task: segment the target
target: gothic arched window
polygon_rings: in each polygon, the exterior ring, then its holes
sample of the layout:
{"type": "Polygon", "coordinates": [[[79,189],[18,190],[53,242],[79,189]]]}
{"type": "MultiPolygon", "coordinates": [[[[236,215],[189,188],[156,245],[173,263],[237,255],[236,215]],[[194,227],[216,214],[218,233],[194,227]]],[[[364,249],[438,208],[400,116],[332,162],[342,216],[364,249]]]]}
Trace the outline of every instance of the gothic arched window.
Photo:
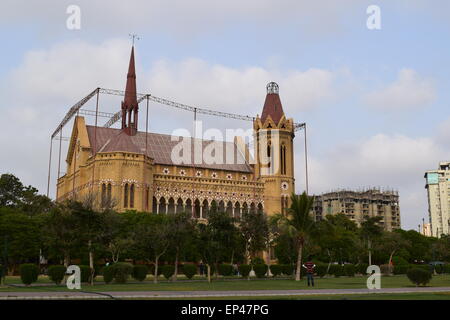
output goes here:
{"type": "Polygon", "coordinates": [[[135,186],[133,183],[130,188],[130,208],[134,208],[134,200],[135,190],[135,186]]]}
{"type": "Polygon", "coordinates": [[[125,184],[124,189],[124,208],[127,208],[128,206],[128,198],[129,188],[128,184],[125,184]]]}

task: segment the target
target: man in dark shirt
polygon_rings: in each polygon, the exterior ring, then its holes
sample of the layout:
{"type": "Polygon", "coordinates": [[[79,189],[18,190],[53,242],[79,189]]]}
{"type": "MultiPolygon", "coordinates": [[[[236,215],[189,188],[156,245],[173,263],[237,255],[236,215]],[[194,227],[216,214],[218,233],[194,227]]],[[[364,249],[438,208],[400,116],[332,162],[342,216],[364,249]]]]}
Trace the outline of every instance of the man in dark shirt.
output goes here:
{"type": "Polygon", "coordinates": [[[307,262],[303,264],[303,266],[306,270],[307,274],[307,280],[308,286],[309,288],[310,284],[314,287],[314,272],[315,264],[310,260],[312,260],[311,257],[308,257],[308,261],[307,262]]]}

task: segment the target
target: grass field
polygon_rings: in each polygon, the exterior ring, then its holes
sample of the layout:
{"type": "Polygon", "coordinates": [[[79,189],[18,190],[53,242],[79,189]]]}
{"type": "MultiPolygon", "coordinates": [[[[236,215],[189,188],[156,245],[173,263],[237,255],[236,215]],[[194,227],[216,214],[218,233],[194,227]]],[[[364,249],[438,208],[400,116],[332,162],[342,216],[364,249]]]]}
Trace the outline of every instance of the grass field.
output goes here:
{"type": "MultiPolygon", "coordinates": [[[[201,291],[216,290],[220,291],[237,290],[276,290],[303,289],[308,290],[313,288],[307,287],[305,279],[299,282],[289,279],[253,279],[249,280],[237,279],[219,279],[209,283],[204,280],[192,281],[183,281],[171,282],[163,280],[156,284],[150,281],[138,282],[130,281],[126,284],[105,284],[99,276],[94,286],[87,284],[82,284],[83,291],[150,291],[201,291]]],[[[22,286],[19,277],[7,277],[6,284],[11,286],[0,287],[0,291],[4,292],[19,291],[69,291],[64,285],[57,286],[49,283],[48,277],[41,276],[36,284],[29,287],[22,286]]],[[[366,288],[366,277],[342,277],[338,278],[317,278],[315,289],[347,289],[366,288]]],[[[381,284],[381,288],[406,288],[415,286],[403,275],[387,276],[382,277],[381,284]]],[[[450,286],[450,275],[439,275],[434,277],[428,285],[432,287],[443,287],[450,286]]]]}

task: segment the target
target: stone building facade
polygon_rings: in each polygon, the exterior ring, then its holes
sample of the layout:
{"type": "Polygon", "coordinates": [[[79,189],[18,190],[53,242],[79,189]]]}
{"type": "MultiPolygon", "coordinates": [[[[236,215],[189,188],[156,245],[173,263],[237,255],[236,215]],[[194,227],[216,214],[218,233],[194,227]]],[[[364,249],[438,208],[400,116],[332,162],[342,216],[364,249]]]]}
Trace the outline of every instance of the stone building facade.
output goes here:
{"type": "Polygon", "coordinates": [[[71,135],[67,158],[67,173],[57,181],[57,200],[62,201],[69,198],[81,199],[90,195],[95,195],[99,207],[112,204],[119,212],[133,210],[163,214],[184,211],[191,212],[194,218],[207,218],[208,211],[213,206],[238,218],[243,212],[261,210],[269,214],[281,212],[289,205],[289,197],[294,189],[294,154],[293,150],[294,128],[293,120],[285,117],[279,95],[278,84],[269,83],[261,117],[256,116],[253,126],[255,148],[252,156],[248,146],[241,137],[235,137],[234,142],[212,141],[191,138],[188,143],[194,147],[185,161],[174,161],[173,154],[183,137],[175,137],[170,135],[138,131],[139,108],[137,100],[134,47],[131,53],[124,100],[121,105],[122,121],[120,129],[99,127],[86,125],[84,117],[76,117],[71,135]],[[221,147],[214,149],[224,151],[224,159],[232,153],[232,160],[225,163],[213,163],[203,160],[199,162],[195,161],[196,152],[204,152],[213,145],[221,147]]]}

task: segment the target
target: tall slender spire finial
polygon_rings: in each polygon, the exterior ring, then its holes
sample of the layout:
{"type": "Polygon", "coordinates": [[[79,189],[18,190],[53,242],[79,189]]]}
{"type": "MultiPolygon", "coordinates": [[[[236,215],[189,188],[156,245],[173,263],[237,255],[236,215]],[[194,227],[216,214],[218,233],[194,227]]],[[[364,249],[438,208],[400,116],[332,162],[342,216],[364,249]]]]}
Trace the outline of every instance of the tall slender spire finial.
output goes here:
{"type": "Polygon", "coordinates": [[[129,34],[129,36],[132,40],[132,45],[134,48],[135,40],[140,40],[140,36],[139,38],[138,35],[133,33],[134,34],[129,34]]]}
{"type": "Polygon", "coordinates": [[[134,50],[134,46],[132,46],[130,58],[126,84],[124,101],[122,103],[122,128],[127,134],[131,135],[135,135],[137,131],[138,125],[138,105],[137,101],[136,78],[135,67],[134,50]]]}

